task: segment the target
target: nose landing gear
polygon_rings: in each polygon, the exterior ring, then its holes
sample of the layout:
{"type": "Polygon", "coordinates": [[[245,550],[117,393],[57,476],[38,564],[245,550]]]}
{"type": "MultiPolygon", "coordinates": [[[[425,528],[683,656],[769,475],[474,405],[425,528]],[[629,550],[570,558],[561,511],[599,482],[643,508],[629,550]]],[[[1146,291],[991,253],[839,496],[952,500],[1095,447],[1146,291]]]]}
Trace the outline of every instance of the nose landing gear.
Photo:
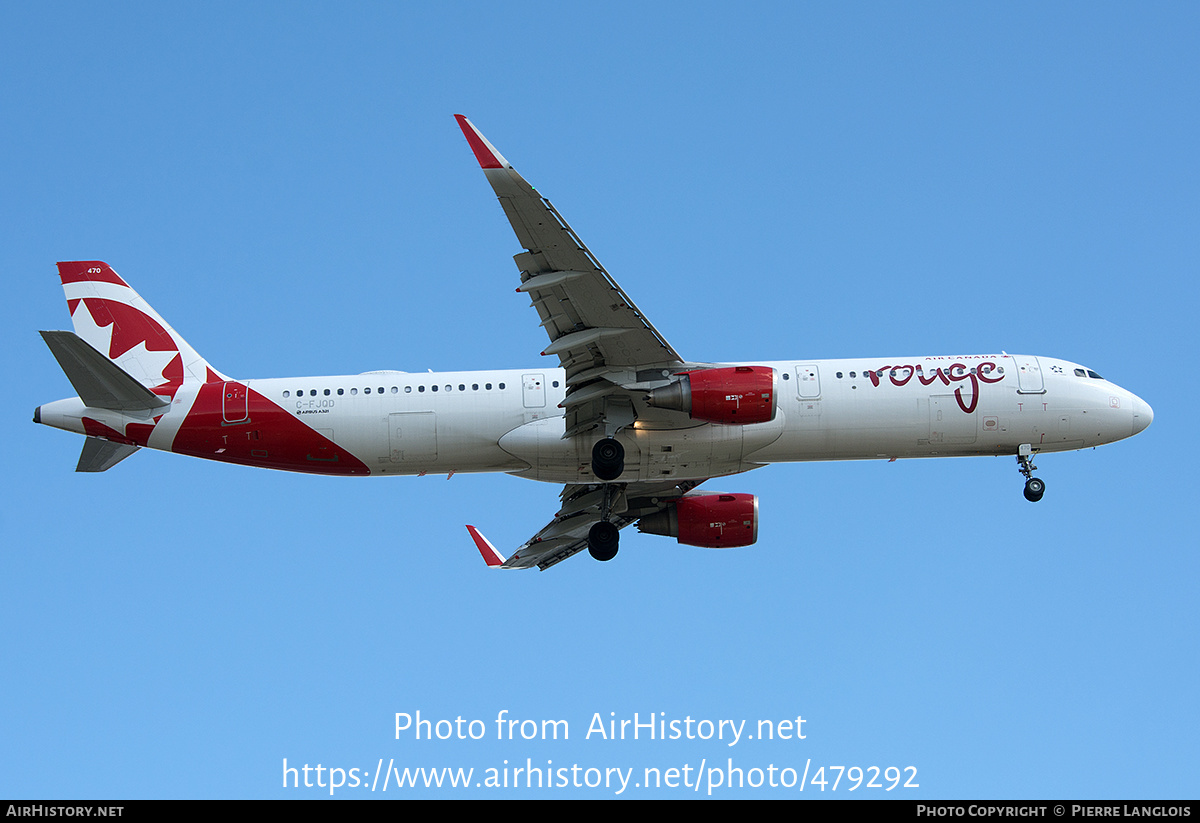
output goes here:
{"type": "Polygon", "coordinates": [[[1018,469],[1025,476],[1026,480],[1023,495],[1029,502],[1037,502],[1041,500],[1045,490],[1045,483],[1041,479],[1032,476],[1032,472],[1038,470],[1032,460],[1032,450],[1025,446],[1021,446],[1021,453],[1017,454],[1018,469]]]}
{"type": "Polygon", "coordinates": [[[1045,486],[1044,482],[1040,478],[1032,477],[1025,482],[1024,493],[1025,498],[1031,502],[1036,502],[1040,500],[1044,494],[1045,486]]]}

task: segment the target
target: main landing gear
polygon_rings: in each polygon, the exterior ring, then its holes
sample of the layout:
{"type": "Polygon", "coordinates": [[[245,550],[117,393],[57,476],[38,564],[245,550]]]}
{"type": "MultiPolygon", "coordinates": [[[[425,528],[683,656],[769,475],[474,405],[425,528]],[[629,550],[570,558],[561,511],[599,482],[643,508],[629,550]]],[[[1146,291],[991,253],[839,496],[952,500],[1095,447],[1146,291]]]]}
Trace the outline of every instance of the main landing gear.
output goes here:
{"type": "Polygon", "coordinates": [[[592,470],[597,479],[607,482],[617,479],[624,470],[624,449],[619,441],[611,437],[607,437],[596,442],[592,450],[592,470]]]}
{"type": "Polygon", "coordinates": [[[588,536],[588,551],[598,561],[609,561],[617,554],[619,543],[619,527],[609,520],[611,504],[618,487],[610,482],[620,476],[624,469],[624,447],[615,439],[610,437],[598,441],[594,446],[592,452],[592,469],[596,478],[604,482],[605,495],[600,510],[600,520],[590,528],[588,536]]]}
{"type": "Polygon", "coordinates": [[[619,540],[619,528],[610,521],[604,520],[593,525],[589,531],[588,538],[588,549],[593,558],[599,561],[608,561],[617,555],[619,540]]]}
{"type": "Polygon", "coordinates": [[[1032,463],[1032,453],[1017,454],[1018,470],[1025,476],[1026,480],[1024,491],[1024,497],[1031,502],[1037,502],[1041,500],[1045,490],[1045,483],[1040,479],[1032,476],[1032,472],[1038,468],[1032,463]]]}

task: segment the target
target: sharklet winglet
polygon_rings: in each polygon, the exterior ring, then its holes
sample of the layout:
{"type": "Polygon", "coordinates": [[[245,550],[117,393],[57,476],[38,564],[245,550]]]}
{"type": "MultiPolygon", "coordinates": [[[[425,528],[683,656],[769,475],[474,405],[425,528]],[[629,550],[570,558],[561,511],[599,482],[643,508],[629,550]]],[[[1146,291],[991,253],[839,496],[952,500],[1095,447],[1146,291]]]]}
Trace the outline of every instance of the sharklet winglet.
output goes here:
{"type": "Polygon", "coordinates": [[[465,526],[469,532],[486,564],[491,568],[500,568],[505,561],[507,559],[497,551],[493,544],[472,525],[465,526]]]}
{"type": "Polygon", "coordinates": [[[512,169],[511,165],[467,118],[460,114],[454,115],[482,169],[496,169],[505,168],[512,169]]]}

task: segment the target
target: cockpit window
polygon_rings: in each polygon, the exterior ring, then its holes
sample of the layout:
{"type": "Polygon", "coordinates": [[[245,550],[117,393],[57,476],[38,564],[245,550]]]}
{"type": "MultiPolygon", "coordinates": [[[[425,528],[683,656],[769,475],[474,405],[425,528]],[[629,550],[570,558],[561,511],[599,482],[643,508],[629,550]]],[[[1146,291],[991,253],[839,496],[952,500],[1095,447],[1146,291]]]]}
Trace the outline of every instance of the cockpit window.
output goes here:
{"type": "Polygon", "coordinates": [[[1076,368],[1074,371],[1074,375],[1078,377],[1085,377],[1086,373],[1084,369],[1080,368],[1076,368]]]}
{"type": "Polygon", "coordinates": [[[1089,369],[1086,374],[1091,378],[1098,379],[1104,379],[1100,375],[1093,371],[1089,369]]]}

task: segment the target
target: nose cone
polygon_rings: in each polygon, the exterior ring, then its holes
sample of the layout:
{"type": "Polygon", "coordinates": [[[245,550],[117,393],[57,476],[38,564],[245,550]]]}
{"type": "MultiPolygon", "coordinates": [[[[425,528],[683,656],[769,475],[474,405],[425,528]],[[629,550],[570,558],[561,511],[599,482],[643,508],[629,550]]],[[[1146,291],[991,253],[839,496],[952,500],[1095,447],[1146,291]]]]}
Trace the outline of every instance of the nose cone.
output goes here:
{"type": "Polygon", "coordinates": [[[1153,420],[1153,411],[1150,405],[1135,395],[1132,399],[1133,415],[1132,434],[1135,435],[1147,428],[1153,420]]]}

